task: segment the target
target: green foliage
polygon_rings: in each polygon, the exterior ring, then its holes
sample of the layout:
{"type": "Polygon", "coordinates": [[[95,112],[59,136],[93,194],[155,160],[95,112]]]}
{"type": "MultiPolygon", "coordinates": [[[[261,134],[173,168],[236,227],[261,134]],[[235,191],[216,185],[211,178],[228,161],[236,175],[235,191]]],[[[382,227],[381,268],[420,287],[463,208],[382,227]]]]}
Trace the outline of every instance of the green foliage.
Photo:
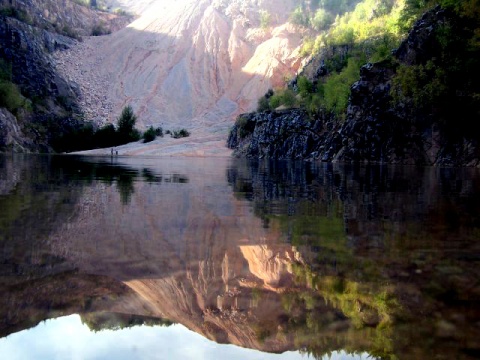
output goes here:
{"type": "Polygon", "coordinates": [[[156,130],[151,126],[144,132],[143,137],[143,142],[146,143],[150,142],[155,140],[157,135],[156,132],[156,130]]]}
{"type": "Polygon", "coordinates": [[[248,118],[243,116],[239,116],[236,121],[235,124],[237,127],[238,134],[241,140],[247,136],[254,131],[254,124],[249,122],[248,118]]]}
{"type": "Polygon", "coordinates": [[[368,62],[379,62],[387,59],[392,58],[392,50],[398,47],[399,43],[399,39],[390,35],[386,34],[378,38],[375,41],[371,42],[371,47],[368,52],[369,56],[368,58],[368,62]]]}
{"type": "Polygon", "coordinates": [[[285,106],[285,107],[289,108],[293,107],[297,105],[296,95],[294,91],[290,89],[279,89],[275,94],[270,97],[269,101],[269,105],[271,109],[275,109],[281,106],[285,106]]]}
{"type": "Polygon", "coordinates": [[[445,82],[446,82],[444,69],[435,66],[431,60],[425,65],[417,65],[411,66],[403,64],[399,66],[397,73],[393,81],[391,92],[395,102],[404,101],[411,98],[416,107],[420,107],[438,101],[442,94],[447,90],[445,82]]]}
{"type": "Polygon", "coordinates": [[[355,41],[355,31],[353,27],[337,27],[330,33],[329,44],[334,46],[343,45],[353,45],[355,41]]]}
{"type": "Polygon", "coordinates": [[[81,316],[82,324],[86,324],[91,331],[98,332],[106,330],[118,330],[130,328],[137,326],[147,326],[151,327],[156,326],[167,327],[174,324],[168,320],[160,318],[146,317],[134,315],[127,315],[118,313],[98,312],[94,312],[92,313],[86,313],[81,316]]]}
{"type": "Polygon", "coordinates": [[[18,108],[22,107],[30,111],[30,102],[21,94],[20,90],[17,85],[12,82],[12,68],[11,64],[0,58],[0,107],[5,107],[11,112],[15,112],[18,108]]]}
{"type": "Polygon", "coordinates": [[[33,22],[30,16],[24,11],[15,7],[11,6],[9,7],[5,7],[0,9],[0,16],[5,16],[15,18],[18,20],[31,25],[33,22]]]}
{"type": "Polygon", "coordinates": [[[0,80],[12,81],[12,67],[11,63],[8,62],[3,59],[0,58],[0,80]]]}
{"type": "Polygon", "coordinates": [[[182,128],[184,129],[175,130],[171,131],[171,137],[176,139],[180,138],[189,137],[190,135],[190,134],[187,129],[182,128]]]}
{"type": "Polygon", "coordinates": [[[349,10],[355,4],[359,2],[359,0],[320,0],[319,3],[319,7],[323,8],[329,11],[334,14],[340,14],[345,12],[349,10]]]}
{"type": "Polygon", "coordinates": [[[106,124],[95,132],[94,137],[94,142],[93,147],[98,147],[102,148],[114,146],[119,145],[118,134],[113,124],[106,124]]]}
{"type": "MultiPolygon", "coordinates": [[[[113,124],[107,124],[96,130],[94,128],[92,124],[77,120],[77,122],[66,128],[56,128],[52,131],[55,135],[52,141],[52,146],[56,152],[67,152],[92,149],[95,148],[107,148],[122,145],[134,141],[138,141],[141,137],[140,132],[135,128],[136,118],[131,107],[126,105],[118,119],[117,130],[113,124]]],[[[154,129],[156,135],[160,130],[154,129]]]]}
{"type": "Polygon", "coordinates": [[[258,101],[257,110],[259,112],[268,111],[270,110],[269,99],[264,96],[262,96],[258,101]]]}
{"type": "Polygon", "coordinates": [[[118,129],[117,129],[119,137],[124,144],[131,141],[136,141],[140,139],[140,135],[139,130],[135,129],[135,125],[137,118],[133,111],[133,109],[130,105],[126,105],[123,109],[121,114],[117,121],[117,125],[118,129]]]}
{"type": "Polygon", "coordinates": [[[316,11],[314,16],[311,21],[313,28],[318,31],[325,30],[329,28],[333,22],[334,20],[334,16],[329,12],[323,8],[321,8],[316,11]]]}
{"type": "MultiPolygon", "coordinates": [[[[302,56],[318,53],[321,49],[325,49],[322,54],[327,75],[323,76],[314,86],[305,78],[297,78],[298,92],[302,99],[301,104],[313,119],[322,108],[332,112],[339,118],[344,117],[346,110],[352,84],[359,79],[359,69],[365,62],[377,62],[392,58],[392,49],[398,47],[402,34],[399,24],[403,7],[404,0],[365,0],[361,1],[319,1],[317,9],[311,19],[311,26],[322,32],[314,39],[306,37],[301,50],[302,56]]],[[[284,95],[280,90],[269,99],[269,107],[273,109],[285,104],[284,95]]],[[[305,14],[305,8],[297,7],[290,21],[300,24],[304,24],[305,14]]],[[[293,101],[291,106],[298,105],[298,101],[293,101]]],[[[296,99],[293,95],[288,99],[296,99]]],[[[261,106],[265,105],[264,99],[261,106]]]]}
{"type": "Polygon", "coordinates": [[[309,56],[310,54],[314,53],[315,39],[308,37],[306,37],[303,41],[300,51],[300,56],[303,57],[309,56]]]}
{"type": "MultiPolygon", "coordinates": [[[[445,139],[456,139],[463,137],[476,139],[476,124],[471,120],[478,117],[480,106],[480,76],[477,71],[480,66],[480,4],[475,0],[452,1],[444,0],[439,3],[449,9],[446,20],[435,28],[432,48],[429,59],[423,59],[421,63],[413,65],[402,64],[398,68],[395,76],[392,81],[391,93],[394,103],[406,105],[409,112],[423,114],[422,118],[413,116],[411,121],[416,121],[415,126],[428,126],[425,115],[431,115],[435,116],[445,139]],[[460,108],[463,116],[457,115],[460,108]]],[[[407,15],[425,7],[432,6],[431,2],[407,1],[406,11],[407,15]]]]}
{"type": "Polygon", "coordinates": [[[260,24],[261,28],[265,30],[266,29],[270,26],[271,20],[271,16],[269,12],[264,10],[261,10],[260,13],[260,24]]]}
{"type": "Polygon", "coordinates": [[[354,82],[358,80],[360,75],[359,71],[361,66],[357,59],[352,58],[349,59],[347,67],[340,73],[331,75],[325,83],[325,106],[328,111],[332,111],[338,116],[344,114],[346,110],[350,93],[350,89],[354,82]]]}
{"type": "Polygon", "coordinates": [[[297,86],[299,94],[303,97],[305,97],[312,92],[313,88],[313,84],[304,76],[299,76],[297,80],[297,86]]]}
{"type": "Polygon", "coordinates": [[[290,14],[289,18],[289,22],[295,25],[302,26],[308,26],[310,21],[308,17],[304,12],[301,6],[299,6],[290,14]]]}
{"type": "Polygon", "coordinates": [[[21,107],[25,104],[25,98],[21,95],[20,91],[16,85],[11,82],[2,80],[0,83],[0,107],[5,107],[11,112],[12,112],[21,107]]]}

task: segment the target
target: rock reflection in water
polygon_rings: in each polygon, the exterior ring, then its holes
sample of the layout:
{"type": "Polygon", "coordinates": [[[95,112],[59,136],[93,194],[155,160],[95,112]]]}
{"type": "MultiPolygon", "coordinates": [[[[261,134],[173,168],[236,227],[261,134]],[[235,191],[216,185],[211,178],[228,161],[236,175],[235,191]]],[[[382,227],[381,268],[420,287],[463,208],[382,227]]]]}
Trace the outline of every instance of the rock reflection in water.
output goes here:
{"type": "Polygon", "coordinates": [[[3,157],[0,162],[0,228],[2,300],[1,334],[5,335],[31,326],[44,319],[74,313],[98,321],[105,312],[126,314],[138,318],[180,323],[212,340],[272,352],[298,350],[320,356],[339,349],[388,358],[475,358],[480,351],[479,278],[480,176],[473,170],[383,167],[267,162],[254,163],[237,160],[126,158],[106,159],[65,157],[3,157]]]}

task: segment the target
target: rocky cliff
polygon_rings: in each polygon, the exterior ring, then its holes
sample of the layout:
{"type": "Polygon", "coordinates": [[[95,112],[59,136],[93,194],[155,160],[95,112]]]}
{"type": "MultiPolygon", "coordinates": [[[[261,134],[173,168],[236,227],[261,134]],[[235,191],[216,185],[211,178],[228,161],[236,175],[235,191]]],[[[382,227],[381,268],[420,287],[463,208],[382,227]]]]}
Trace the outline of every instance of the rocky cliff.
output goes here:
{"type": "MultiPolygon", "coordinates": [[[[469,51],[462,52],[461,40],[452,40],[454,34],[468,39],[471,34],[461,28],[461,18],[450,11],[437,7],[424,15],[417,23],[395,53],[393,58],[382,62],[365,64],[361,69],[359,80],[352,87],[344,123],[332,121],[325,113],[312,117],[295,109],[242,115],[231,131],[227,144],[238,156],[257,157],[320,159],[324,161],[342,161],[436,165],[462,165],[475,166],[480,163],[478,136],[473,124],[479,110],[475,95],[479,88],[468,69],[476,55],[468,44],[469,51]],[[326,127],[330,129],[328,135],[319,136],[318,130],[326,127]],[[460,71],[452,63],[463,64],[465,70],[460,71]],[[410,80],[410,84],[402,85],[410,78],[422,80],[410,80]],[[457,48],[452,44],[457,41],[457,48]]],[[[304,71],[318,77],[325,73],[320,61],[310,63],[317,68],[304,71]]]]}
{"type": "Polygon", "coordinates": [[[56,1],[37,1],[33,0],[17,1],[5,1],[0,2],[0,49],[2,96],[0,122],[0,151],[9,149],[20,152],[51,151],[55,141],[63,132],[80,124],[82,117],[82,111],[77,104],[77,98],[80,93],[77,85],[57,72],[57,65],[52,56],[55,51],[63,51],[74,45],[77,37],[84,34],[90,34],[93,27],[102,24],[108,32],[126,24],[126,18],[111,14],[101,13],[67,0],[62,2],[56,1]]]}
{"type": "Polygon", "coordinates": [[[304,110],[295,109],[260,113],[251,113],[241,114],[236,124],[230,132],[227,142],[228,147],[235,149],[236,154],[254,158],[297,159],[313,159],[319,156],[328,158],[333,155],[335,150],[339,147],[341,139],[335,131],[338,127],[333,118],[328,116],[321,118],[312,119],[304,110]]]}

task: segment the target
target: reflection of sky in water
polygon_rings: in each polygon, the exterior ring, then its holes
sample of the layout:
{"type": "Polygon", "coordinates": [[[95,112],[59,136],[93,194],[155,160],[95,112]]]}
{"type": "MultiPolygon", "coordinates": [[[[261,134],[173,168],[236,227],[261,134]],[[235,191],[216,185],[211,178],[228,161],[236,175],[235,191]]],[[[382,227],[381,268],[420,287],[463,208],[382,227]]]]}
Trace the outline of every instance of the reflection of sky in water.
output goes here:
{"type": "MultiPolygon", "coordinates": [[[[94,359],[223,359],[233,360],[238,359],[309,359],[309,357],[296,352],[288,352],[281,354],[270,354],[231,345],[222,345],[206,339],[181,325],[174,325],[167,327],[154,327],[142,326],[114,331],[108,330],[95,333],[90,331],[87,326],[82,324],[79,315],[73,315],[43,322],[34,328],[14,334],[0,340],[0,352],[2,359],[16,360],[21,359],[69,359],[73,360],[94,359]]],[[[372,359],[366,354],[353,356],[342,353],[332,353],[331,360],[372,359]]]]}

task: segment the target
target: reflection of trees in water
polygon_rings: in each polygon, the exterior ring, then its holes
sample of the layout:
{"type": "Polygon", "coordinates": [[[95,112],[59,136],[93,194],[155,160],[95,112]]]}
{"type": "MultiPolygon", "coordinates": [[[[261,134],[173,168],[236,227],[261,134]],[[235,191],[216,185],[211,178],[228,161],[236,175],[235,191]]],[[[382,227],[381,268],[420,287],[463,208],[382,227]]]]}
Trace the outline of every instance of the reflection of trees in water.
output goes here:
{"type": "Polygon", "coordinates": [[[121,174],[116,178],[116,184],[120,195],[121,201],[123,205],[128,205],[131,199],[131,197],[134,192],[134,181],[138,173],[125,172],[121,174]]]}
{"type": "Polygon", "coordinates": [[[95,312],[91,313],[85,313],[81,315],[82,323],[87,325],[90,330],[96,332],[106,330],[120,330],[137,326],[158,326],[167,327],[174,324],[171,321],[156,317],[151,317],[129,314],[105,312],[95,312]]]}
{"type": "MultiPolygon", "coordinates": [[[[329,351],[341,348],[368,352],[373,355],[389,358],[416,351],[427,356],[434,354],[457,357],[460,351],[479,352],[480,330],[471,323],[480,321],[478,306],[480,299],[480,264],[475,259],[480,252],[478,237],[480,226],[480,177],[475,169],[449,169],[401,167],[259,162],[239,161],[229,168],[226,175],[236,197],[251,201],[255,213],[270,228],[280,231],[285,241],[294,245],[304,256],[304,263],[293,263],[295,287],[281,297],[286,313],[284,332],[294,335],[296,344],[305,348],[307,352],[319,357],[329,351]],[[462,343],[470,343],[462,351],[462,343]]],[[[264,323],[257,326],[258,335],[276,334],[273,324],[264,323]]]]}
{"type": "MultiPolygon", "coordinates": [[[[189,179],[186,175],[174,174],[163,175],[146,168],[140,171],[130,167],[116,164],[97,158],[85,158],[73,156],[48,156],[0,155],[0,244],[4,247],[6,256],[12,255],[16,253],[15,249],[24,248],[35,248],[34,242],[43,243],[48,237],[51,232],[56,230],[63,224],[72,220],[77,202],[81,199],[83,189],[91,185],[96,181],[111,185],[115,184],[120,196],[122,204],[128,205],[134,193],[136,180],[144,181],[148,183],[188,183],[189,179]]],[[[45,256],[41,254],[29,254],[41,262],[45,256]]]]}

